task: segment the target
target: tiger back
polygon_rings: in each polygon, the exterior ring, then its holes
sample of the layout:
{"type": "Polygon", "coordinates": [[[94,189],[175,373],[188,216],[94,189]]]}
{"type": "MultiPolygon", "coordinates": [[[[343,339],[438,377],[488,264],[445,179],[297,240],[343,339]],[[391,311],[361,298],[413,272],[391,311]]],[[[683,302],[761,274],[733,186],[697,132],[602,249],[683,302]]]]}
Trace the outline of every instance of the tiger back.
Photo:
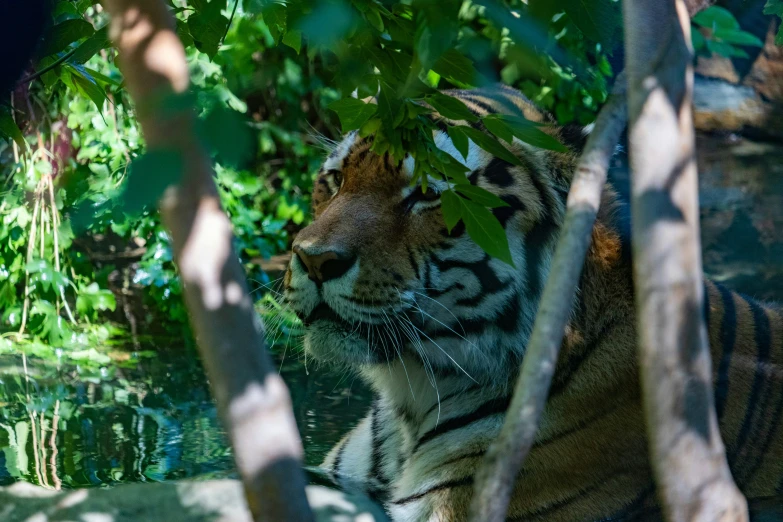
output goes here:
{"type": "MultiPolygon", "coordinates": [[[[510,113],[549,125],[541,127],[571,147],[568,153],[547,151],[516,141],[503,144],[522,161],[515,166],[470,143],[467,159],[458,154],[444,127],[434,133],[435,144],[468,167],[470,182],[499,196],[508,206],[492,210],[506,231],[515,267],[490,257],[469,238],[463,226],[447,231],[438,194],[448,188],[444,180],[430,179],[428,191],[409,186],[415,163],[410,157],[399,163],[370,151],[372,140],[350,132],[329,155],[317,177],[313,194],[314,220],[294,240],[294,255],[284,279],[286,301],[305,323],[305,350],[318,360],[362,375],[377,395],[368,415],[331,450],[323,465],[335,475],[379,498],[394,521],[465,521],[471,498],[474,474],[489,444],[500,430],[531,330],[564,215],[567,193],[584,136],[581,131],[557,127],[518,92],[506,87],[468,91],[444,91],[462,100],[477,115],[510,113]]],[[[625,213],[611,186],[606,186],[548,400],[535,443],[515,483],[508,514],[509,520],[586,521],[591,520],[631,520],[655,503],[638,375],[632,271],[625,213]]],[[[707,280],[705,293],[717,414],[732,473],[740,489],[750,498],[773,496],[783,492],[783,319],[778,309],[760,304],[707,280]]]]}

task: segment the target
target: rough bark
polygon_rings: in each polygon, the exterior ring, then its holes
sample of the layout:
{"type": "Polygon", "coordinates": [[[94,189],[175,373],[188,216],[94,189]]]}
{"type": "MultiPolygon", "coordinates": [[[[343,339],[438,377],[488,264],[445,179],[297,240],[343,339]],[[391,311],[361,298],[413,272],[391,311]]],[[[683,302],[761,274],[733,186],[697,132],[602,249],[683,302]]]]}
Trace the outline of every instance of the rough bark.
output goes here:
{"type": "Polygon", "coordinates": [[[161,204],[162,217],[170,231],[176,263],[183,283],[185,299],[199,348],[223,422],[227,429],[254,520],[285,521],[307,521],[313,518],[304,493],[305,480],[300,464],[303,452],[293,415],[288,391],[265,351],[262,329],[249,297],[244,273],[233,250],[231,225],[220,206],[211,163],[195,137],[193,108],[169,103],[173,95],[185,92],[190,85],[183,46],[174,32],[174,22],[162,0],[103,0],[111,18],[111,35],[120,53],[120,63],[149,149],[177,152],[183,161],[183,175],[179,184],[168,189],[161,204]]]}
{"type": "Polygon", "coordinates": [[[688,12],[689,16],[692,17],[698,12],[707,8],[714,4],[716,0],[684,0],[684,3],[688,12]]]}
{"type": "Polygon", "coordinates": [[[624,7],[630,126],[629,138],[632,173],[632,237],[642,391],[650,449],[650,456],[666,518],[671,522],[747,521],[746,501],[735,485],[728,468],[714,408],[707,332],[703,314],[704,300],[698,224],[698,194],[692,109],[693,77],[688,15],[684,0],[624,0],[624,7]]]}
{"type": "Polygon", "coordinates": [[[533,331],[525,353],[520,375],[500,434],[490,447],[477,473],[469,520],[477,522],[492,522],[504,520],[517,475],[535,439],[539,420],[547,398],[559,351],[583,266],[606,179],[608,166],[626,122],[625,81],[621,76],[616,83],[615,93],[601,110],[577,167],[568,196],[566,215],[537,314],[533,331]]]}

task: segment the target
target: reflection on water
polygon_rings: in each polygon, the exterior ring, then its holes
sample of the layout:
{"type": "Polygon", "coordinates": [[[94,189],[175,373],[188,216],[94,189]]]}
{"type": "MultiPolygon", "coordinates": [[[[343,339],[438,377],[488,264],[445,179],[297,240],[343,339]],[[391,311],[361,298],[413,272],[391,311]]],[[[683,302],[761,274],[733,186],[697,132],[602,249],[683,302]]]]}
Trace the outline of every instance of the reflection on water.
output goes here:
{"type": "MultiPolygon", "coordinates": [[[[29,381],[25,381],[22,357],[8,355],[0,356],[0,486],[23,480],[46,486],[65,488],[107,485],[126,482],[160,481],[199,476],[205,478],[229,474],[233,468],[232,458],[201,368],[193,351],[183,348],[144,347],[158,350],[159,357],[141,359],[135,367],[115,369],[115,376],[101,380],[84,376],[75,365],[57,365],[28,356],[29,381]]],[[[307,448],[307,464],[318,464],[328,450],[363,413],[370,397],[359,383],[345,382],[323,370],[311,368],[306,373],[301,363],[289,355],[281,371],[290,387],[300,430],[307,448]]]]}
{"type": "MultiPolygon", "coordinates": [[[[35,354],[27,356],[29,381],[25,376],[20,355],[0,355],[0,486],[22,480],[53,487],[79,487],[143,481],[160,481],[199,476],[204,477],[229,474],[234,466],[200,365],[193,350],[166,342],[139,352],[120,349],[110,350],[111,361],[96,352],[91,365],[35,354]]],[[[736,289],[763,299],[783,299],[783,147],[720,141],[702,141],[700,157],[702,219],[705,269],[710,276],[736,289]]],[[[308,464],[317,465],[331,446],[363,416],[369,403],[369,392],[349,375],[330,373],[328,368],[307,367],[289,352],[281,371],[290,388],[308,464]]],[[[621,167],[614,174],[621,182],[626,173],[621,167]]]]}

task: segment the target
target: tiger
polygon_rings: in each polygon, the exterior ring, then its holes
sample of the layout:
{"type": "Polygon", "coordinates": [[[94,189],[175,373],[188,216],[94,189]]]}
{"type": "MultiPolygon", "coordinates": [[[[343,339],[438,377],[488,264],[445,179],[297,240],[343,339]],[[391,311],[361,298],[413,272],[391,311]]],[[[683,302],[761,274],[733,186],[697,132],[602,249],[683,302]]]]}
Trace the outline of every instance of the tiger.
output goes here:
{"type": "MultiPolygon", "coordinates": [[[[467,167],[469,182],[498,196],[507,206],[491,209],[507,235],[514,266],[487,254],[471,239],[462,223],[447,231],[439,197],[449,182],[432,176],[425,189],[411,184],[416,161],[408,155],[401,161],[372,152],[373,137],[349,131],[331,151],[316,176],[312,193],[313,221],[296,235],[283,283],[285,301],[304,323],[304,351],[318,361],[351,371],[367,382],[375,395],[368,413],[328,454],[321,466],[344,484],[361,489],[379,501],[394,522],[467,520],[475,474],[489,445],[500,431],[525,351],[564,217],[570,183],[590,129],[559,124],[514,88],[498,85],[470,90],[443,90],[443,94],[459,99],[479,118],[492,114],[522,115],[568,147],[566,152],[541,149],[517,140],[501,143],[521,161],[515,166],[470,142],[467,157],[459,153],[448,136],[447,125],[471,125],[487,133],[482,123],[449,120],[434,111],[434,143],[467,167]]],[[[640,391],[628,210],[611,183],[606,184],[536,440],[514,482],[507,521],[632,521],[657,507],[640,391]]],[[[747,498],[771,497],[783,492],[783,318],[780,309],[743,296],[705,278],[705,316],[712,359],[715,406],[733,477],[747,498]]]]}

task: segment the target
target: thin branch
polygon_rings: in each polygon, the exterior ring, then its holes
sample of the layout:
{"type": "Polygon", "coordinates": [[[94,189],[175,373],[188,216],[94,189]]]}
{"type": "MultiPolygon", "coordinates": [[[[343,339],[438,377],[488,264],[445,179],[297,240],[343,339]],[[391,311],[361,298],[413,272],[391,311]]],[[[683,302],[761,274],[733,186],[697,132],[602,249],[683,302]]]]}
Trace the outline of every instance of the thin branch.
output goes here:
{"type": "Polygon", "coordinates": [[[74,55],[78,48],[78,46],[61,57],[51,64],[36,72],[28,76],[23,78],[17,82],[17,86],[23,85],[37,79],[46,73],[52,70],[61,65],[71,57],[74,55]]]}
{"type": "Polygon", "coordinates": [[[182,181],[167,190],[161,203],[162,218],[171,232],[174,255],[183,284],[185,300],[217,406],[232,443],[236,464],[243,481],[250,509],[256,521],[312,521],[313,516],[304,493],[305,479],[300,463],[303,453],[292,410],[288,391],[265,350],[262,327],[250,299],[244,272],[232,247],[233,239],[230,222],[221,208],[211,161],[202,148],[195,131],[195,110],[165,103],[174,95],[186,92],[189,87],[188,68],[183,47],[176,34],[173,18],[162,0],[103,0],[111,19],[111,35],[122,57],[121,66],[130,93],[137,106],[137,116],[150,149],[176,152],[183,162],[182,181]]]}
{"type": "MultiPolygon", "coordinates": [[[[614,94],[600,112],[579,163],[569,193],[566,216],[537,314],[532,334],[526,350],[521,370],[501,433],[488,450],[475,478],[474,494],[470,510],[470,520],[476,522],[504,520],[517,475],[535,439],[539,421],[546,401],[561,344],[586,254],[606,177],[609,162],[627,121],[627,106],[625,102],[626,79],[623,71],[617,78],[614,94]]],[[[714,0],[687,0],[687,15],[692,16],[711,5],[714,0]]]]}
{"type": "Polygon", "coordinates": [[[490,447],[476,475],[470,520],[477,522],[492,522],[504,520],[516,477],[535,439],[539,420],[547,398],[559,351],[584,262],[607,175],[608,166],[626,122],[625,84],[624,77],[618,77],[614,94],[600,112],[580,160],[569,192],[565,219],[555,252],[551,270],[545,286],[532,334],[525,353],[520,375],[500,434],[490,447]]]}
{"type": "Polygon", "coordinates": [[[237,10],[238,5],[240,1],[241,0],[235,0],[234,6],[231,13],[226,29],[222,38],[221,39],[221,45],[227,36],[234,18],[237,10]]]}
{"type": "Polygon", "coordinates": [[[699,234],[698,188],[692,108],[693,74],[689,16],[684,0],[624,0],[629,116],[629,143],[632,172],[631,184],[632,238],[638,343],[642,391],[651,462],[667,521],[672,522],[740,522],[748,520],[747,503],[731,478],[715,412],[707,331],[703,313],[704,296],[699,234]]]}

